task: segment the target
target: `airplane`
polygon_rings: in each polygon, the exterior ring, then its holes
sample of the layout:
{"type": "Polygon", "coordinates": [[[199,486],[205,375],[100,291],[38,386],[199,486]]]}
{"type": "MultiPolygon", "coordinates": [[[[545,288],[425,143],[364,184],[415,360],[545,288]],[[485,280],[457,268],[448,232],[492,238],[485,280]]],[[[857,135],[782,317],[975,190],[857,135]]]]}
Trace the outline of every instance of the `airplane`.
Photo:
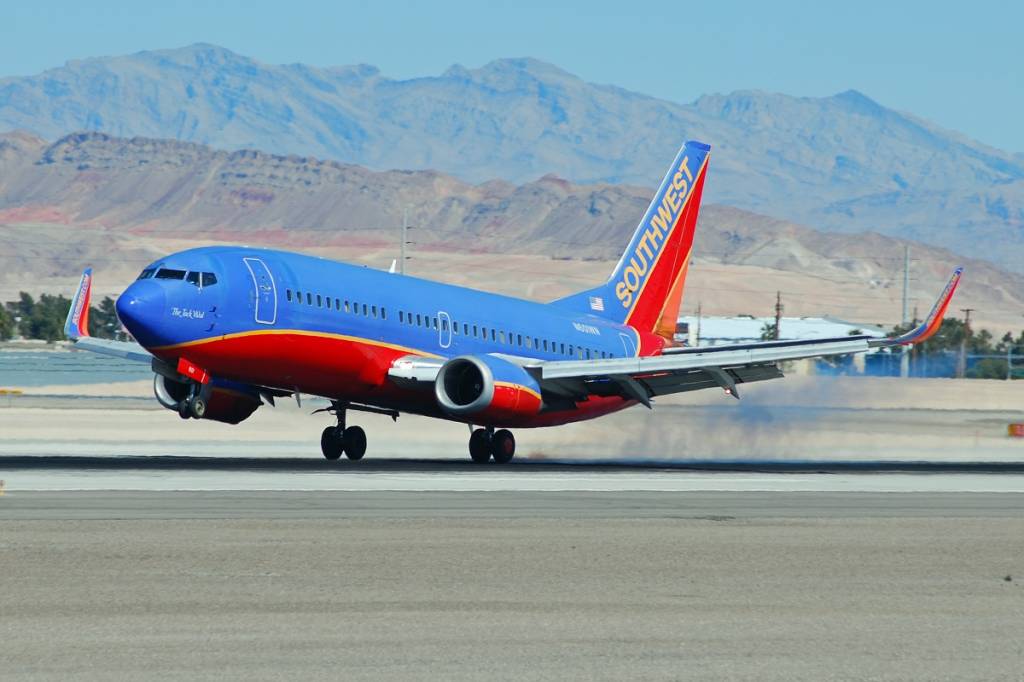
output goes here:
{"type": "Polygon", "coordinates": [[[239,246],[211,246],[177,252],[148,265],[116,301],[117,316],[136,342],[96,339],[87,334],[92,271],[86,268],[71,306],[64,331],[78,348],[152,364],[155,395],[160,404],[187,419],[208,419],[237,425],[261,406],[286,396],[317,395],[329,400],[333,422],[321,433],[321,452],[328,459],[362,459],[368,445],[364,429],[347,422],[348,413],[415,414],[469,424],[469,455],[474,462],[508,463],[516,452],[512,428],[545,427],[592,419],[638,405],[652,408],[655,397],[715,387],[739,399],[738,385],[783,377],[779,364],[790,360],[841,355],[923,342],[937,331],[963,272],[957,267],[926,321],[897,338],[846,337],[817,340],[786,340],[708,347],[683,347],[673,340],[689,264],[711,146],[690,140],[681,147],[610,278],[599,286],[545,304],[290,252],[239,246]]]}

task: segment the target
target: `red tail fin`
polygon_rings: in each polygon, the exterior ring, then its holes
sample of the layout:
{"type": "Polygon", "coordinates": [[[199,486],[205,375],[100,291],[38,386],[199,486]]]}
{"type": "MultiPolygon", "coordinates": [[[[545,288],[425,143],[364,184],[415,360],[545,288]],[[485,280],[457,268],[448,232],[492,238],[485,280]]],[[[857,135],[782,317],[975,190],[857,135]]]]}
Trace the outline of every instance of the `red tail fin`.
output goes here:
{"type": "Polygon", "coordinates": [[[674,333],[690,258],[710,150],[709,145],[689,140],[683,145],[608,282],[602,286],[559,300],[556,304],[603,316],[632,326],[640,332],[657,334],[671,340],[674,333]]]}

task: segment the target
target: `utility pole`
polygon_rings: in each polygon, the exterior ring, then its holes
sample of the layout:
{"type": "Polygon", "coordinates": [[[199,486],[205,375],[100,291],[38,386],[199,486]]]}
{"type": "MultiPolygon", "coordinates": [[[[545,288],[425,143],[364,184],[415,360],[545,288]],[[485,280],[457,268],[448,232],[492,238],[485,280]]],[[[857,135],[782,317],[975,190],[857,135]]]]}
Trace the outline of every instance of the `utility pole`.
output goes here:
{"type": "Polygon", "coordinates": [[[402,224],[400,248],[399,270],[400,274],[405,275],[405,265],[406,261],[412,257],[406,255],[406,246],[413,243],[407,240],[407,234],[409,229],[413,229],[408,224],[408,206],[403,211],[403,220],[402,224]]]}
{"type": "Polygon", "coordinates": [[[784,307],[781,301],[781,291],[777,291],[777,298],[775,308],[774,338],[777,341],[780,337],[780,326],[782,314],[784,307]]]}
{"type": "MultiPolygon", "coordinates": [[[[910,264],[910,252],[909,245],[905,245],[904,252],[903,284],[902,297],[902,313],[901,324],[906,328],[910,321],[908,318],[909,298],[910,264]]],[[[910,348],[906,346],[901,347],[900,366],[900,374],[901,378],[907,378],[909,375],[910,359],[910,348]]]]}
{"type": "Polygon", "coordinates": [[[695,341],[694,345],[699,347],[700,343],[701,332],[702,310],[702,303],[698,301],[697,312],[697,321],[695,341]]]}
{"type": "Polygon", "coordinates": [[[902,293],[902,314],[901,321],[904,325],[908,324],[909,300],[910,263],[910,250],[909,245],[905,245],[904,250],[903,284],[902,293]]]}
{"type": "Polygon", "coordinates": [[[975,309],[970,308],[960,309],[965,314],[964,327],[964,332],[961,344],[960,352],[957,370],[957,378],[963,378],[966,376],[966,360],[967,344],[971,335],[970,320],[970,315],[975,309]]]}

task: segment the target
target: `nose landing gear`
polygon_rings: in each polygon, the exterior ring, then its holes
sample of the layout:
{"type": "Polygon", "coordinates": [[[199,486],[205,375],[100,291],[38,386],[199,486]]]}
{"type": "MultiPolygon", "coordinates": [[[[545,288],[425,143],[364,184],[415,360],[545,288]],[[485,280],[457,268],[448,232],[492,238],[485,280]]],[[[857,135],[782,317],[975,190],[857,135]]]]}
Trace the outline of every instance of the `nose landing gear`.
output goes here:
{"type": "Polygon", "coordinates": [[[515,453],[515,440],[511,432],[505,429],[495,431],[492,427],[475,429],[471,434],[469,444],[470,457],[473,461],[479,463],[486,463],[492,456],[496,463],[503,464],[512,460],[515,453]]]}
{"type": "Polygon", "coordinates": [[[189,388],[188,396],[179,401],[177,408],[179,415],[182,419],[203,419],[205,415],[207,407],[207,403],[202,391],[203,385],[197,383],[191,382],[189,388]]]}

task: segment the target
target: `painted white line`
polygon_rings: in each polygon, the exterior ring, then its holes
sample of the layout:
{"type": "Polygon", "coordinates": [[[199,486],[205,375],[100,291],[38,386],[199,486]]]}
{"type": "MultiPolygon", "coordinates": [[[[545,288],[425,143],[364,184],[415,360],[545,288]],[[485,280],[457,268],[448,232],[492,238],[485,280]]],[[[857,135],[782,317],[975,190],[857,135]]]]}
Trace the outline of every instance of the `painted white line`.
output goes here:
{"type": "Polygon", "coordinates": [[[176,472],[104,472],[15,470],[4,472],[8,493],[27,491],[119,490],[124,491],[326,491],[350,492],[373,491],[500,492],[684,492],[703,491],[740,492],[969,492],[1024,493],[1024,475],[948,474],[852,474],[830,475],[808,474],[687,473],[618,473],[595,475],[563,473],[506,475],[467,473],[409,474],[374,473],[176,472]]]}

